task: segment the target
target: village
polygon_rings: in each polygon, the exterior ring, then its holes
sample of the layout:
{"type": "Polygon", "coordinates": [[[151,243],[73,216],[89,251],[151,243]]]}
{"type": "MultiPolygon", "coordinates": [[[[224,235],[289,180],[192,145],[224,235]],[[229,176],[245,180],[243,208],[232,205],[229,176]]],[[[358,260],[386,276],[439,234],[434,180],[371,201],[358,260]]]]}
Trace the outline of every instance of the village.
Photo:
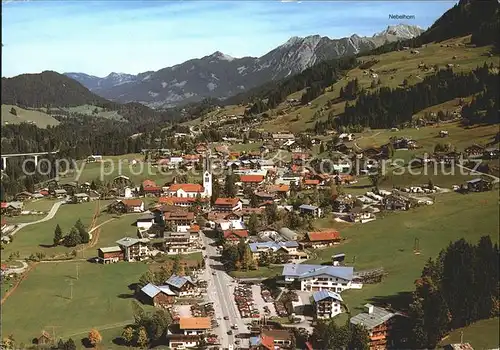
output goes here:
{"type": "MultiPolygon", "coordinates": [[[[229,151],[242,140],[227,139],[223,145],[196,144],[191,153],[165,149],[143,150],[141,155],[127,162],[132,167],[142,162],[175,174],[171,181],[163,184],[149,178],[135,184],[129,176],[121,174],[111,179],[106,186],[97,186],[95,182],[65,182],[51,181],[35,193],[21,192],[9,202],[2,202],[2,245],[8,245],[23,224],[10,224],[10,219],[41,214],[24,208],[30,202],[50,199],[65,206],[78,206],[84,203],[105,203],[96,215],[113,215],[117,218],[134,215],[136,235],[123,236],[112,245],[99,247],[90,261],[96,264],[155,262],[163,257],[183,263],[162,280],[152,279],[136,291],[135,298],[144,304],[167,310],[174,321],[167,334],[170,349],[180,349],[209,345],[222,348],[277,349],[294,349],[298,337],[308,338],[317,320],[333,318],[348,312],[341,293],[346,290],[362,290],[364,285],[380,283],[386,274],[383,267],[361,270],[353,268],[356,257],[342,253],[342,246],[347,244],[340,230],[328,227],[328,221],[344,225],[364,225],[375,220],[382,220],[386,212],[409,211],[416,207],[433,205],[436,197],[443,193],[454,191],[463,193],[489,191],[497,181],[495,177],[482,175],[452,186],[443,186],[431,182],[382,188],[380,168],[383,161],[392,162],[396,150],[419,149],[418,142],[406,137],[391,137],[390,142],[382,147],[358,148],[355,134],[339,134],[332,143],[313,139],[306,143],[293,134],[274,134],[263,136],[267,141],[249,151],[229,151]],[[310,264],[324,248],[340,246],[327,264],[310,264]],[[331,158],[313,156],[311,149],[314,145],[327,150],[331,158]],[[197,263],[187,263],[182,257],[197,255],[201,257],[197,263]],[[315,224],[322,221],[326,223],[321,229],[315,224]],[[190,171],[196,175],[184,175],[190,171]]],[[[392,309],[366,304],[364,311],[350,318],[350,322],[368,328],[371,348],[383,348],[404,323],[405,315],[392,309]]],[[[442,150],[412,158],[418,168],[434,164],[449,166],[468,164],[470,158],[498,159],[498,148],[472,144],[461,153],[454,150],[442,150]]],[[[85,162],[97,164],[103,162],[103,156],[91,155],[85,162]]],[[[414,254],[419,254],[419,243],[416,237],[413,249],[414,254]]],[[[93,242],[98,234],[89,232],[88,241],[93,242]]],[[[447,132],[440,131],[439,138],[447,137],[447,132]]],[[[178,138],[190,138],[188,134],[180,134],[178,138]]],[[[67,236],[58,240],[66,245],[67,236]]],[[[2,267],[2,274],[10,274],[2,267]]]]}

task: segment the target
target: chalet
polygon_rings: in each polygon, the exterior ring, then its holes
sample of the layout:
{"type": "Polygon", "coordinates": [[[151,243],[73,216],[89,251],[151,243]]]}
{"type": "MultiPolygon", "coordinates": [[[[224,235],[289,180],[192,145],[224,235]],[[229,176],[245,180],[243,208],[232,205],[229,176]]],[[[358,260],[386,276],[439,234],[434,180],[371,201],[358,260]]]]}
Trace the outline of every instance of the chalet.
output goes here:
{"type": "Polygon", "coordinates": [[[156,307],[166,308],[171,306],[175,300],[176,293],[172,291],[168,285],[157,286],[151,283],[149,283],[140,290],[144,295],[149,303],[156,307]]]}
{"type": "Polygon", "coordinates": [[[353,149],[341,141],[337,142],[332,148],[333,151],[339,152],[345,154],[347,154],[351,152],[352,150],[353,149]]]}
{"type": "Polygon", "coordinates": [[[201,230],[199,225],[191,225],[188,232],[189,232],[189,237],[191,244],[199,241],[200,239],[200,234],[201,230]]]}
{"type": "Polygon", "coordinates": [[[318,218],[322,216],[322,209],[314,205],[302,204],[299,208],[300,213],[304,215],[310,215],[318,218]]]}
{"type": "Polygon", "coordinates": [[[216,212],[210,211],[206,216],[209,221],[220,223],[220,222],[229,221],[241,221],[243,209],[235,212],[216,212]]]}
{"type": "Polygon", "coordinates": [[[284,257],[284,262],[288,262],[290,260],[303,260],[308,259],[308,255],[302,251],[298,251],[299,243],[295,241],[290,241],[278,242],[270,241],[268,242],[263,242],[249,243],[249,247],[254,259],[257,260],[259,259],[262,253],[266,253],[270,255],[276,255],[284,257]]]}
{"type": "Polygon", "coordinates": [[[319,180],[319,184],[320,186],[324,186],[328,184],[329,183],[331,179],[331,175],[330,174],[322,173],[318,173],[313,176],[313,178],[319,180]]]}
{"type": "Polygon", "coordinates": [[[14,198],[16,201],[20,201],[23,202],[33,198],[33,194],[29,192],[25,191],[20,193],[19,193],[14,196],[14,198]]]}
{"type": "Polygon", "coordinates": [[[193,165],[199,162],[200,160],[200,155],[198,154],[187,154],[182,157],[183,159],[183,163],[186,165],[193,165]]]}
{"type": "Polygon", "coordinates": [[[413,149],[417,148],[417,144],[414,140],[404,137],[400,138],[395,138],[391,140],[392,146],[393,144],[394,149],[413,149]]]}
{"type": "Polygon", "coordinates": [[[35,343],[38,345],[48,345],[53,343],[53,340],[49,333],[47,331],[43,330],[41,334],[38,338],[35,339],[35,343]]]}
{"type": "Polygon", "coordinates": [[[126,237],[116,241],[116,242],[119,247],[123,250],[124,254],[124,260],[129,262],[138,261],[142,260],[150,255],[150,251],[148,245],[150,241],[148,238],[140,238],[142,239],[126,237]]]}
{"type": "Polygon", "coordinates": [[[329,319],[334,317],[342,312],[342,306],[343,300],[340,294],[327,290],[323,290],[313,293],[313,295],[315,314],[317,319],[329,319]]]}
{"type": "Polygon", "coordinates": [[[439,136],[442,138],[447,137],[449,134],[449,132],[444,130],[442,130],[439,132],[439,136]]]}
{"type": "Polygon", "coordinates": [[[467,190],[473,192],[480,192],[487,191],[492,189],[492,183],[489,181],[485,179],[481,178],[477,178],[472,180],[467,181],[467,190]]]}
{"type": "Polygon", "coordinates": [[[213,211],[225,212],[241,210],[242,208],[242,201],[238,198],[217,198],[213,206],[213,211]]]}
{"type": "Polygon", "coordinates": [[[293,183],[298,186],[300,182],[301,178],[300,175],[292,174],[288,173],[290,174],[284,174],[276,180],[276,184],[279,185],[286,185],[290,186],[293,183]]]}
{"type": "Polygon", "coordinates": [[[333,245],[340,242],[341,239],[339,231],[321,231],[319,232],[308,232],[306,236],[305,242],[304,242],[306,246],[314,248],[321,248],[333,245]]]}
{"type": "Polygon", "coordinates": [[[287,133],[289,134],[283,133],[278,133],[276,134],[272,134],[272,137],[273,141],[280,141],[295,140],[295,136],[293,134],[287,133]]]}
{"type": "Polygon", "coordinates": [[[306,189],[310,189],[317,188],[320,184],[320,180],[318,179],[304,179],[302,185],[303,188],[306,189]]]}
{"type": "Polygon", "coordinates": [[[72,197],[74,198],[73,201],[77,203],[89,202],[90,200],[90,196],[86,193],[77,193],[72,197]]]}
{"type": "Polygon", "coordinates": [[[273,160],[271,159],[261,159],[256,162],[261,170],[271,170],[275,168],[275,164],[273,160]]]}
{"type": "Polygon", "coordinates": [[[68,193],[66,189],[55,189],[53,193],[56,198],[61,198],[65,197],[68,193]]]}
{"type": "Polygon", "coordinates": [[[470,343],[456,343],[452,344],[447,344],[443,346],[443,349],[446,350],[474,350],[474,349],[470,343]]]}
{"type": "MultiPolygon", "coordinates": [[[[389,344],[389,339],[396,339],[401,342],[401,331],[403,327],[400,327],[402,321],[405,317],[398,313],[394,313],[379,307],[376,307],[370,304],[365,304],[366,312],[358,314],[350,319],[350,323],[356,325],[362,325],[368,330],[370,339],[370,350],[374,350],[390,348],[394,348],[394,344],[389,344]]],[[[397,348],[401,348],[400,344],[397,348]]]]}
{"type": "Polygon", "coordinates": [[[180,297],[196,295],[197,293],[197,289],[194,281],[188,276],[181,276],[173,275],[165,282],[170,288],[170,289],[180,297]]]}
{"type": "Polygon", "coordinates": [[[469,157],[476,157],[481,155],[484,153],[485,149],[484,147],[477,144],[474,144],[464,149],[465,154],[469,157]]]}
{"type": "Polygon", "coordinates": [[[185,198],[189,197],[194,198],[198,196],[204,197],[206,196],[206,192],[203,186],[199,184],[172,184],[166,192],[167,196],[174,197],[185,197],[185,198]]]}
{"type": "Polygon", "coordinates": [[[255,197],[259,200],[260,204],[262,202],[270,201],[273,202],[273,201],[275,197],[274,195],[266,192],[260,191],[255,193],[255,197]]]}
{"type": "Polygon", "coordinates": [[[167,337],[169,341],[169,348],[174,349],[181,349],[198,347],[205,338],[207,332],[212,328],[210,317],[181,317],[177,326],[174,328],[175,332],[169,332],[167,337]]]}
{"type": "Polygon", "coordinates": [[[185,253],[190,251],[191,245],[190,235],[189,232],[164,232],[164,241],[165,251],[170,254],[178,254],[185,253]]]}
{"type": "Polygon", "coordinates": [[[256,336],[250,337],[250,350],[265,350],[288,349],[293,349],[293,345],[295,342],[293,333],[288,329],[262,329],[260,335],[256,336]]]}
{"type": "Polygon", "coordinates": [[[245,229],[229,229],[223,231],[223,236],[227,243],[236,244],[242,239],[247,240],[248,236],[248,231],[245,229]]]}
{"type": "Polygon", "coordinates": [[[345,141],[352,141],[354,138],[354,134],[350,133],[343,133],[338,136],[340,140],[345,141]]]}
{"type": "Polygon", "coordinates": [[[196,205],[200,205],[200,208],[205,208],[208,204],[208,198],[192,197],[160,197],[158,203],[161,204],[166,204],[181,207],[192,207],[196,205]]]}
{"type": "Polygon", "coordinates": [[[341,195],[339,196],[338,197],[334,199],[332,207],[333,207],[333,211],[339,213],[345,213],[350,211],[354,206],[356,199],[350,195],[341,195]]]}
{"type": "Polygon", "coordinates": [[[438,162],[449,164],[458,163],[461,156],[461,153],[457,152],[449,152],[445,153],[435,153],[434,155],[434,159],[438,162]]]}
{"type": "Polygon", "coordinates": [[[91,155],[87,157],[86,160],[87,163],[101,162],[103,158],[102,159],[102,155],[91,155]]]}
{"type": "Polygon", "coordinates": [[[98,256],[97,255],[98,262],[105,264],[113,263],[124,260],[124,252],[120,246],[114,246],[110,247],[106,247],[100,248],[97,250],[98,256]]]}
{"type": "Polygon", "coordinates": [[[387,210],[407,210],[411,208],[411,201],[404,197],[396,194],[393,194],[386,196],[382,201],[383,208],[387,210]]]}
{"type": "Polygon", "coordinates": [[[137,218],[136,222],[136,226],[139,233],[145,232],[147,231],[154,225],[155,221],[155,215],[151,213],[149,213],[137,218]]]}
{"type": "Polygon", "coordinates": [[[152,196],[157,197],[162,195],[163,191],[162,187],[158,186],[149,186],[143,188],[144,194],[144,195],[148,196],[152,196]]]}
{"type": "Polygon", "coordinates": [[[280,229],[279,228],[278,232],[280,235],[282,237],[287,240],[297,240],[298,238],[298,236],[296,232],[286,227],[284,227],[280,229]]]}
{"type": "Polygon", "coordinates": [[[178,211],[174,212],[165,212],[164,217],[165,223],[166,223],[173,226],[186,226],[190,227],[192,223],[193,223],[195,219],[195,215],[193,212],[181,211],[178,211]]]}
{"type": "Polygon", "coordinates": [[[250,350],[274,350],[275,348],[274,342],[274,338],[270,336],[264,335],[260,334],[262,335],[256,336],[251,336],[249,340],[250,344],[250,350]]]}
{"type": "Polygon", "coordinates": [[[20,215],[24,207],[24,203],[19,201],[15,201],[11,202],[2,202],[1,206],[2,208],[2,214],[8,215],[11,216],[15,216],[20,215]]]}
{"type": "Polygon", "coordinates": [[[252,214],[257,214],[255,215],[260,216],[263,214],[264,210],[263,208],[256,208],[244,207],[240,210],[238,210],[233,213],[234,214],[238,216],[241,220],[248,221],[249,219],[252,214]]]}
{"type": "Polygon", "coordinates": [[[482,156],[483,159],[495,159],[499,158],[499,154],[500,154],[498,146],[496,147],[490,147],[485,149],[482,156]]]}
{"type": "Polygon", "coordinates": [[[353,267],[320,265],[296,264],[288,264],[284,265],[282,274],[286,283],[299,282],[301,291],[313,291],[327,290],[339,293],[347,289],[358,289],[362,288],[362,285],[358,283],[353,283],[354,270],[353,267]]]}
{"type": "Polygon", "coordinates": [[[108,211],[112,211],[122,213],[130,213],[134,212],[137,213],[144,212],[145,209],[143,200],[137,199],[124,199],[122,200],[118,200],[108,205],[108,211]]]}
{"type": "Polygon", "coordinates": [[[240,176],[240,181],[243,185],[256,187],[264,182],[264,176],[260,175],[244,175],[240,176]]]}
{"type": "Polygon", "coordinates": [[[115,186],[120,187],[127,186],[131,186],[132,184],[132,183],[129,177],[123,175],[119,175],[112,180],[112,185],[115,186]]]}
{"type": "Polygon", "coordinates": [[[350,221],[357,223],[357,222],[364,223],[371,221],[375,219],[373,212],[370,208],[354,207],[349,214],[349,217],[350,221]]]}
{"type": "Polygon", "coordinates": [[[290,186],[288,185],[283,184],[279,185],[271,185],[266,188],[267,192],[272,193],[276,193],[278,197],[284,198],[288,197],[290,193],[290,186]]]}

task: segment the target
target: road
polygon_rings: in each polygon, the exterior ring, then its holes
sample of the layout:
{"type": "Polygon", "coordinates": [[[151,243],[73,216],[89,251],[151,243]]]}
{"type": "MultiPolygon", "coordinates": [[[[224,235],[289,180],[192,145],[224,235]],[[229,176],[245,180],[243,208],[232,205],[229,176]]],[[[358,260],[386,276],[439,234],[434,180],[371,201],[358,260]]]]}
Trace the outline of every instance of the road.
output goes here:
{"type": "Polygon", "coordinates": [[[234,302],[233,292],[236,282],[225,272],[223,264],[219,261],[212,259],[219,256],[215,247],[210,244],[214,242],[202,232],[202,237],[206,250],[207,259],[206,262],[206,268],[209,275],[207,293],[210,300],[214,302],[215,311],[219,324],[219,336],[221,340],[221,347],[227,348],[231,345],[235,346],[235,334],[246,330],[247,325],[242,320],[234,302]],[[228,335],[227,333],[235,323],[238,327],[238,331],[233,331],[233,335],[228,335]],[[224,320],[224,316],[228,316],[229,320],[224,320]]]}
{"type": "Polygon", "coordinates": [[[44,222],[49,220],[53,218],[57,212],[59,208],[65,201],[65,200],[57,202],[52,206],[52,207],[47,215],[43,218],[39,220],[27,223],[22,223],[18,224],[16,229],[11,233],[10,234],[11,236],[15,235],[18,231],[27,226],[36,224],[44,222]]]}

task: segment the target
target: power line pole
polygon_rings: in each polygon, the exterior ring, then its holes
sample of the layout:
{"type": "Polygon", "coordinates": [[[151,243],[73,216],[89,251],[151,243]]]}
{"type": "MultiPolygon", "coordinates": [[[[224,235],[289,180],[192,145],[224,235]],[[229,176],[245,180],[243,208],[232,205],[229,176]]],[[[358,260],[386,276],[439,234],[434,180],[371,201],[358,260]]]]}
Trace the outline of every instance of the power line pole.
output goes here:
{"type": "Polygon", "coordinates": [[[73,293],[73,280],[71,280],[69,281],[70,291],[70,300],[72,299],[73,293]]]}

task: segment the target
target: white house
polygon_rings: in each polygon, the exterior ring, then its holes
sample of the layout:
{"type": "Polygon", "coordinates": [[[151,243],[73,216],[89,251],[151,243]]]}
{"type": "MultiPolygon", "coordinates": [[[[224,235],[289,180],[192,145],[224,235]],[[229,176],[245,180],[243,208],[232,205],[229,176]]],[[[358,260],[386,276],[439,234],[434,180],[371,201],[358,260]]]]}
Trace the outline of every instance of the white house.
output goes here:
{"type": "Polygon", "coordinates": [[[327,319],[332,318],[341,313],[342,313],[342,306],[343,300],[340,294],[326,290],[322,290],[314,293],[313,296],[315,312],[318,319],[327,319]]]}
{"type": "Polygon", "coordinates": [[[149,246],[148,248],[149,239],[147,238],[138,239],[138,238],[125,237],[117,241],[116,242],[120,248],[124,251],[124,261],[139,261],[145,258],[150,255],[149,246]]]}
{"type": "Polygon", "coordinates": [[[327,290],[339,293],[347,289],[362,289],[362,284],[353,282],[354,267],[316,265],[296,264],[285,264],[282,273],[286,282],[300,281],[300,289],[303,291],[313,291],[327,290]]]}
{"type": "Polygon", "coordinates": [[[155,217],[153,214],[145,214],[137,219],[136,224],[137,228],[140,233],[147,231],[153,226],[155,217]]]}

